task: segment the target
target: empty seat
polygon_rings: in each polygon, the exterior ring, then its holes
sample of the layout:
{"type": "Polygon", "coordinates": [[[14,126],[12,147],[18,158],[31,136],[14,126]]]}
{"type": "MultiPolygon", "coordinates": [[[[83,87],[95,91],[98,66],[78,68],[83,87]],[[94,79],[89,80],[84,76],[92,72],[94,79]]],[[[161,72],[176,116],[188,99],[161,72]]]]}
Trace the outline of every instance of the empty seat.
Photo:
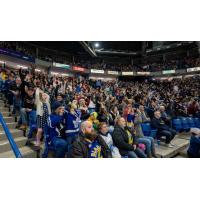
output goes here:
{"type": "Polygon", "coordinates": [[[152,129],[150,123],[142,123],[141,125],[144,136],[149,136],[155,138],[157,133],[157,130],[156,129],[152,129]]]}
{"type": "Polygon", "coordinates": [[[183,118],[185,117],[181,118],[181,121],[183,130],[188,131],[189,131],[190,127],[188,123],[187,118],[183,118]]]}
{"type": "Polygon", "coordinates": [[[194,119],[195,127],[200,128],[200,119],[198,118],[192,118],[194,119]]]}
{"type": "Polygon", "coordinates": [[[194,119],[192,117],[188,117],[187,120],[187,122],[190,128],[192,128],[196,127],[195,124],[194,119]]]}
{"type": "Polygon", "coordinates": [[[182,124],[180,119],[173,119],[172,121],[173,129],[174,127],[176,131],[180,131],[182,128],[182,124]]]}

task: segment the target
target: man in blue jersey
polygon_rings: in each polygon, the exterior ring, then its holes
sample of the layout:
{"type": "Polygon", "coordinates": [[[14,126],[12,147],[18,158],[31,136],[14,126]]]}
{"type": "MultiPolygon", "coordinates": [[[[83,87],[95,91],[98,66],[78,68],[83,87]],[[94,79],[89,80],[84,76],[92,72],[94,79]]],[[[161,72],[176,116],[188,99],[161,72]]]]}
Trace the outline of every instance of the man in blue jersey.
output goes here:
{"type": "Polygon", "coordinates": [[[65,125],[65,130],[66,140],[68,144],[68,156],[70,157],[71,152],[70,154],[72,144],[75,140],[78,135],[80,130],[80,126],[81,120],[80,121],[81,116],[81,112],[77,109],[77,105],[74,103],[73,102],[70,106],[70,109],[65,111],[64,115],[65,125]]]}
{"type": "Polygon", "coordinates": [[[53,146],[55,150],[55,157],[60,158],[64,158],[67,151],[67,144],[65,136],[65,132],[64,115],[64,107],[63,105],[59,103],[55,103],[53,108],[54,110],[54,112],[49,116],[48,120],[48,124],[46,134],[47,134],[46,137],[48,143],[53,145],[53,146]]]}

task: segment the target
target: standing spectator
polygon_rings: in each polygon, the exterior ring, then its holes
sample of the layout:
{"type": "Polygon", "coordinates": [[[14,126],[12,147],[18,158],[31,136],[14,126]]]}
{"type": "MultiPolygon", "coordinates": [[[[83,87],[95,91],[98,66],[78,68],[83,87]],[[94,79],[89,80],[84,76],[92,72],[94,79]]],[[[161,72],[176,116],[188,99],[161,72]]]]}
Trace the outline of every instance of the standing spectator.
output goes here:
{"type": "Polygon", "coordinates": [[[36,89],[35,100],[36,107],[37,121],[37,126],[36,143],[36,150],[40,149],[40,146],[42,134],[47,123],[48,116],[52,113],[51,112],[49,101],[49,96],[45,93],[39,88],[36,89]]]}
{"type": "Polygon", "coordinates": [[[54,112],[49,116],[48,121],[48,132],[47,134],[49,135],[48,142],[52,143],[53,147],[54,145],[55,153],[55,157],[58,158],[64,158],[66,154],[68,145],[66,139],[65,131],[64,116],[63,118],[64,113],[64,109],[63,105],[58,102],[56,102],[53,108],[54,112]]]}

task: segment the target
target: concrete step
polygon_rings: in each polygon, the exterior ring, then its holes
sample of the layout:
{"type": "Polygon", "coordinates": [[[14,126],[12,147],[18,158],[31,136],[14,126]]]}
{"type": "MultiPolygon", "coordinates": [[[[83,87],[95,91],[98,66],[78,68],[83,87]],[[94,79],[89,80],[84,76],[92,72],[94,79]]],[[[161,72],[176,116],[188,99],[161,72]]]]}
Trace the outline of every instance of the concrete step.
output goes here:
{"type": "Polygon", "coordinates": [[[5,112],[1,112],[3,116],[4,117],[8,117],[10,113],[7,111],[3,111],[5,112]]]}
{"type": "Polygon", "coordinates": [[[171,148],[169,148],[163,145],[156,146],[156,154],[158,157],[165,158],[169,158],[174,157],[174,156],[179,154],[179,152],[180,152],[184,149],[189,145],[189,140],[183,139],[176,137],[175,137],[172,142],[172,143],[176,145],[175,147],[171,148]]]}
{"type": "MultiPolygon", "coordinates": [[[[9,129],[15,129],[17,124],[16,122],[12,122],[10,123],[6,123],[9,129]]],[[[0,131],[3,131],[4,130],[1,124],[0,126],[0,131]]]]}
{"type": "MultiPolygon", "coordinates": [[[[13,138],[22,137],[23,137],[23,131],[22,130],[14,129],[10,129],[11,135],[12,133],[13,138]]],[[[0,141],[6,140],[7,138],[6,133],[5,135],[4,131],[1,131],[0,134],[0,141]]]]}
{"type": "Polygon", "coordinates": [[[180,156],[182,155],[178,155],[173,158],[186,158],[182,156],[180,156]]]}
{"type": "Polygon", "coordinates": [[[4,119],[6,123],[10,123],[15,122],[15,118],[13,117],[4,117],[4,119]]]}
{"type": "Polygon", "coordinates": [[[190,140],[191,136],[191,134],[186,132],[181,133],[177,134],[177,137],[183,139],[190,140]]]}
{"type": "Polygon", "coordinates": [[[9,108],[7,107],[0,107],[0,112],[8,112],[9,110],[9,108]]]}
{"type": "Polygon", "coordinates": [[[187,158],[188,157],[187,153],[188,147],[185,148],[181,151],[179,153],[180,156],[187,158]]]}
{"type": "MultiPolygon", "coordinates": [[[[30,148],[26,146],[25,146],[23,147],[22,147],[19,149],[21,153],[23,158],[34,158],[38,157],[35,155],[37,155],[35,151],[34,151],[30,148]]],[[[0,153],[0,158],[15,158],[15,156],[12,150],[11,151],[7,151],[2,153],[0,153]]]]}
{"type": "MultiPolygon", "coordinates": [[[[11,151],[11,147],[9,142],[6,138],[6,140],[0,141],[0,153],[6,152],[7,151],[11,151]]],[[[19,137],[14,139],[18,147],[19,148],[25,146],[27,139],[24,137],[19,137]]]]}

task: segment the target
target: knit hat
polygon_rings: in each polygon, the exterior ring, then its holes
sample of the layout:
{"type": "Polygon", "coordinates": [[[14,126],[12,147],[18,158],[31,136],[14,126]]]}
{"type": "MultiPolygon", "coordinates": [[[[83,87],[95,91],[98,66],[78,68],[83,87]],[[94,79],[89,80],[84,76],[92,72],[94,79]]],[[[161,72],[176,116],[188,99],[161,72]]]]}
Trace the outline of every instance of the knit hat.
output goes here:
{"type": "Polygon", "coordinates": [[[98,113],[97,112],[93,112],[89,114],[91,115],[89,116],[94,115],[95,119],[98,117],[98,113]]]}
{"type": "Polygon", "coordinates": [[[60,102],[57,101],[53,103],[52,108],[54,111],[60,107],[64,107],[63,106],[60,102]]]}
{"type": "Polygon", "coordinates": [[[198,128],[192,128],[191,127],[190,132],[196,135],[200,135],[200,129],[198,128]]]}

